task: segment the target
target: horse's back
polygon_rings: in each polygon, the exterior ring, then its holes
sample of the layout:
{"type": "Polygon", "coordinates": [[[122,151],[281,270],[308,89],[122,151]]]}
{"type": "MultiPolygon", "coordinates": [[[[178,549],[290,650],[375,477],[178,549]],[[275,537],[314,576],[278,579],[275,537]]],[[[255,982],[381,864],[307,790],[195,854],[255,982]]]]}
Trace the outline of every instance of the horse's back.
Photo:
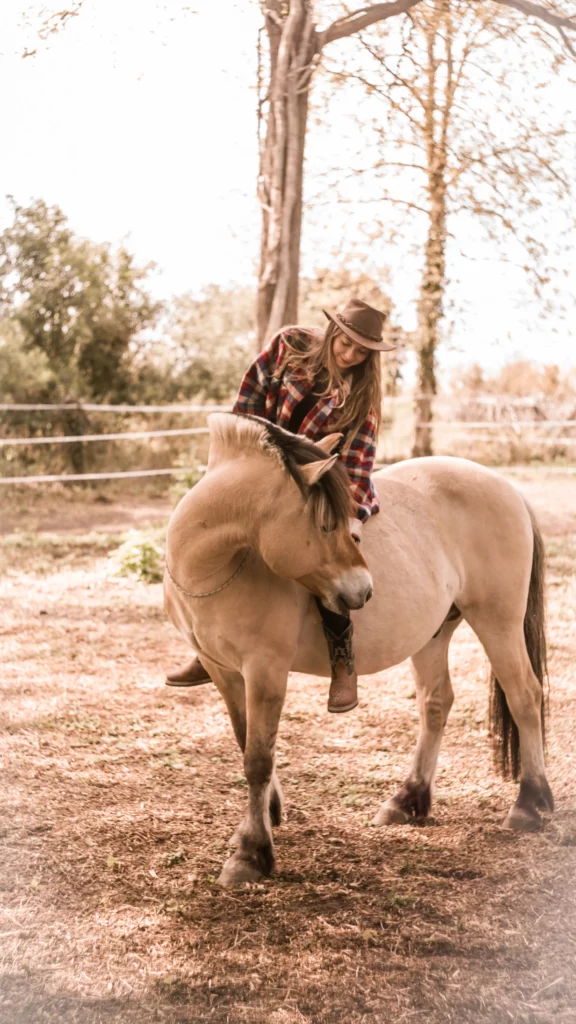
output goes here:
{"type": "Polygon", "coordinates": [[[438,496],[448,497],[452,500],[462,498],[467,502],[481,495],[500,502],[508,496],[515,502],[520,496],[515,487],[500,474],[494,470],[468,459],[449,456],[432,456],[399,461],[379,471],[372,476],[376,487],[380,481],[384,485],[391,480],[396,480],[414,488],[429,497],[438,496]]]}
{"type": "Polygon", "coordinates": [[[398,463],[375,474],[375,486],[385,493],[391,485],[399,483],[414,490],[423,498],[436,522],[443,540],[461,575],[460,605],[486,599],[488,589],[494,596],[514,586],[527,591],[532,557],[533,533],[530,515],[525,501],[517,489],[499,473],[469,460],[445,456],[414,459],[398,463]]]}
{"type": "Polygon", "coordinates": [[[454,529],[464,528],[482,533],[481,524],[490,529],[492,542],[498,543],[499,537],[508,539],[509,531],[519,531],[531,539],[531,525],[526,503],[517,489],[498,472],[470,460],[446,456],[437,456],[405,460],[379,471],[374,476],[375,487],[385,493],[394,482],[413,489],[424,499],[428,511],[444,530],[448,528],[452,538],[454,529]]]}

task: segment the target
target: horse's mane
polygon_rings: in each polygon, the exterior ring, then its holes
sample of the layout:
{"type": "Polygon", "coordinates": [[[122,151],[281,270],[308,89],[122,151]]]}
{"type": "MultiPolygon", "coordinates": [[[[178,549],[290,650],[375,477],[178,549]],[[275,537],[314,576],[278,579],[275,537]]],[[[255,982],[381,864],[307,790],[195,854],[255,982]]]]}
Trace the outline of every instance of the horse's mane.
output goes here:
{"type": "Polygon", "coordinates": [[[211,443],[221,448],[239,452],[252,448],[278,459],[297,485],[305,498],[315,526],[329,532],[346,524],[353,511],[348,475],[342,464],[337,461],[311,488],[301,474],[301,467],[328,457],[325,451],[304,437],[294,434],[257,416],[233,413],[219,413],[209,416],[211,443]]]}

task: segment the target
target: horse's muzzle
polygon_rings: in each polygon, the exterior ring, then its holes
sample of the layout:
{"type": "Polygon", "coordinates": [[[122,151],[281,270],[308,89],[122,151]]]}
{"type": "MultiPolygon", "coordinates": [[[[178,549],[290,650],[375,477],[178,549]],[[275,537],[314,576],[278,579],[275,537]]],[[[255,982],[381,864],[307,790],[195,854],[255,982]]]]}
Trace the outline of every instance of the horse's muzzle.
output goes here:
{"type": "Polygon", "coordinates": [[[341,611],[345,612],[362,608],[371,598],[373,594],[373,582],[370,573],[365,568],[359,568],[350,573],[345,581],[339,580],[335,597],[341,611]]]}

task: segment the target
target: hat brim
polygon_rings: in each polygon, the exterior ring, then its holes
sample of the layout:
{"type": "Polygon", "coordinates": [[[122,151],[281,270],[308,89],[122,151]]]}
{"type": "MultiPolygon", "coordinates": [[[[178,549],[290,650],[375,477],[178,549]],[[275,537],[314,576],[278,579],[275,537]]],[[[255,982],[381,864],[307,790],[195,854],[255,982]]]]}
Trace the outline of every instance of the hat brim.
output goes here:
{"type": "Polygon", "coordinates": [[[396,349],[396,346],[386,340],[374,341],[365,337],[354,330],[340,320],[338,313],[333,314],[323,308],[324,315],[332,322],[349,338],[356,343],[368,349],[376,351],[391,351],[396,349]]]}

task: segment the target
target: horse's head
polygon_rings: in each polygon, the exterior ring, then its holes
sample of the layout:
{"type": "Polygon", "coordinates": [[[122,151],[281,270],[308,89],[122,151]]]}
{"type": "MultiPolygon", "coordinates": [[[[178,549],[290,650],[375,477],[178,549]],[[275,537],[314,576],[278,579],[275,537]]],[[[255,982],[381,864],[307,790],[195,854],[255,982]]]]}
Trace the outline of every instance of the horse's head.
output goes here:
{"type": "Polygon", "coordinates": [[[253,497],[250,513],[253,521],[248,525],[254,532],[254,544],[269,567],[281,577],[297,581],[320,598],[327,608],[339,613],[362,607],[372,595],[372,579],[363,556],[349,532],[349,520],[353,512],[348,476],[337,455],[329,454],[341,435],[332,435],[317,445],[257,417],[215,413],[209,418],[211,430],[211,454],[209,469],[220,463],[222,455],[235,455],[233,472],[238,473],[238,486],[245,486],[253,497]]]}

